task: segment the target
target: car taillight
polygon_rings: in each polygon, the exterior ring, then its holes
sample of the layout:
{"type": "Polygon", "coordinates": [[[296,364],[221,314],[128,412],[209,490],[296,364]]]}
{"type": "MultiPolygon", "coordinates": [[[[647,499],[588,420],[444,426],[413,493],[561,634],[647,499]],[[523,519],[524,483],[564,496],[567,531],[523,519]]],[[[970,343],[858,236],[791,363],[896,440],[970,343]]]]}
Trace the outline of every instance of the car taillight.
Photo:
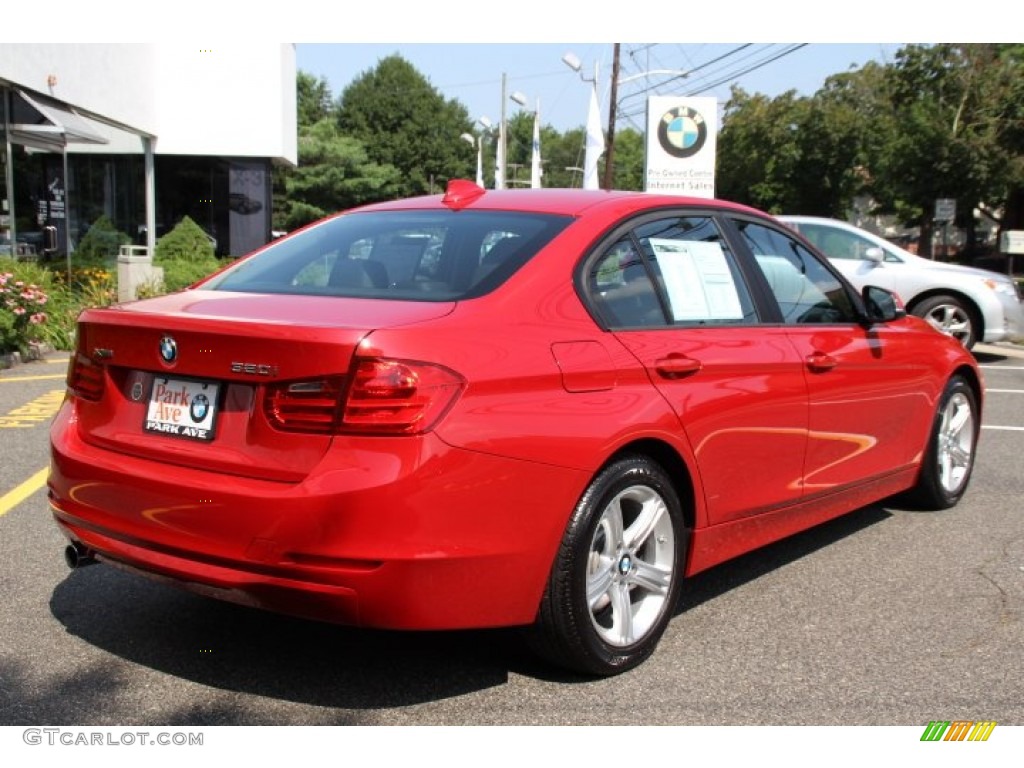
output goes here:
{"type": "Polygon", "coordinates": [[[100,400],[103,394],[105,382],[105,374],[104,367],[85,355],[76,352],[70,359],[67,376],[67,389],[73,396],[87,400],[94,401],[100,400]]]}
{"type": "Polygon", "coordinates": [[[449,369],[428,363],[382,359],[361,360],[355,368],[343,410],[342,430],[348,432],[401,435],[419,434],[430,430],[452,405],[464,386],[464,380],[449,369]]]}
{"type": "Polygon", "coordinates": [[[264,403],[265,414],[272,425],[286,431],[328,434],[336,431],[341,396],[344,386],[344,377],[331,377],[317,380],[276,384],[268,387],[264,403]]]}
{"type": "Polygon", "coordinates": [[[268,387],[263,408],[271,424],[281,430],[325,434],[336,433],[390,435],[413,435],[429,431],[452,405],[465,384],[457,374],[443,367],[427,363],[386,359],[358,360],[350,376],[275,384],[268,387]]]}

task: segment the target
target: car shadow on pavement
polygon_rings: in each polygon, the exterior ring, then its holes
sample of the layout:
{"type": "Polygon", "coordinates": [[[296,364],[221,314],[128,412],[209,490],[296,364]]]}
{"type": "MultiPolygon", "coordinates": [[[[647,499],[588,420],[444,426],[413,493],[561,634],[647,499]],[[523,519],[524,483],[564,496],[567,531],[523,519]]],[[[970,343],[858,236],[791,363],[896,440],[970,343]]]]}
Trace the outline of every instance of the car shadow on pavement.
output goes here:
{"type": "Polygon", "coordinates": [[[892,517],[891,513],[876,504],[863,508],[711,568],[684,581],[681,598],[675,615],[683,613],[742,585],[755,580],[773,571],[892,517]]]}
{"type": "MultiPolygon", "coordinates": [[[[458,696],[507,683],[509,663],[527,651],[517,649],[515,632],[501,630],[409,633],[357,629],[289,617],[197,596],[102,564],[71,572],[53,591],[50,606],[53,615],[69,632],[91,645],[128,662],[209,687],[321,707],[361,710],[401,707],[458,696]]],[[[236,720],[212,724],[240,724],[248,721],[244,712],[235,711],[236,720]]]]}
{"type": "MultiPolygon", "coordinates": [[[[52,592],[50,611],[69,633],[119,659],[207,687],[324,708],[325,724],[372,724],[373,711],[433,702],[507,684],[510,672],[553,683],[585,684],[595,679],[554,669],[533,656],[516,629],[442,632],[392,632],[351,628],[297,619],[201,597],[102,564],[71,572],[52,592]]],[[[890,517],[886,511],[873,505],[723,564],[686,580],[677,614],[692,608],[890,517]]],[[[48,722],[94,722],[105,707],[108,718],[138,719],[138,712],[116,713],[118,681],[127,675],[117,658],[103,661],[104,671],[84,670],[82,679],[65,681],[61,697],[47,697],[48,722]]],[[[240,707],[198,706],[194,709],[176,712],[178,724],[226,725],[265,722],[265,716],[240,707]]]]}

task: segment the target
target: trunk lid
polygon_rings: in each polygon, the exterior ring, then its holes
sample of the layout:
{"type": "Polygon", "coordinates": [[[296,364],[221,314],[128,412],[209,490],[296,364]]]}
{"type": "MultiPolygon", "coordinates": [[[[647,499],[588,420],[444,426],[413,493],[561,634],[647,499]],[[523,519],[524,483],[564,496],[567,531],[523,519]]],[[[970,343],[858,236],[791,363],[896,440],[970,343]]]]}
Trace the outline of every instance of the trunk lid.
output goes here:
{"type": "Polygon", "coordinates": [[[343,389],[357,346],[375,329],[422,323],[452,312],[455,304],[293,295],[260,295],[198,290],[104,309],[86,310],[79,319],[76,359],[88,358],[86,379],[92,378],[92,390],[75,401],[79,433],[86,442],[111,450],[170,464],[285,482],[298,481],[312,469],[332,443],[331,434],[280,429],[267,414],[268,393],[294,387],[300,408],[315,404],[314,420],[329,411],[343,389]],[[312,392],[314,382],[331,381],[330,387],[312,392]]]}

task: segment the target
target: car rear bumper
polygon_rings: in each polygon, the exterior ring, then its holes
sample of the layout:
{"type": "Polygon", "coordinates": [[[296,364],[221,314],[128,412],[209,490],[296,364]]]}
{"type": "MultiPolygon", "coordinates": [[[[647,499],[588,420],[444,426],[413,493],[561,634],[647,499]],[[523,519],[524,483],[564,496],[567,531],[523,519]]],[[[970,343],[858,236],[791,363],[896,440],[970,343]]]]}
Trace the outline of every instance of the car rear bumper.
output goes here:
{"type": "Polygon", "coordinates": [[[53,423],[49,498],[55,520],[68,538],[105,561],[215,597],[293,615],[360,626],[397,629],[446,629],[527,624],[533,621],[565,523],[587,479],[582,472],[452,448],[436,437],[341,440],[301,483],[273,482],[173,466],[110,451],[82,442],[67,403],[53,423]]]}

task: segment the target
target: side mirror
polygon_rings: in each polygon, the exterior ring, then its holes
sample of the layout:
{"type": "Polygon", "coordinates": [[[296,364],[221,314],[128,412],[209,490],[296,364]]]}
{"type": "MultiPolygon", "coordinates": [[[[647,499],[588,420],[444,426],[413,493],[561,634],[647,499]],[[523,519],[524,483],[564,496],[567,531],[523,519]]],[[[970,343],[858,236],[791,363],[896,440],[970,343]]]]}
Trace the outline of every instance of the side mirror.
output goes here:
{"type": "Polygon", "coordinates": [[[862,290],[862,297],[866,313],[866,322],[871,323],[887,323],[906,317],[906,311],[897,294],[881,287],[868,285],[862,290]]]}
{"type": "Polygon", "coordinates": [[[871,246],[864,253],[864,259],[875,264],[879,264],[884,261],[885,254],[883,248],[876,246],[871,246]]]}

